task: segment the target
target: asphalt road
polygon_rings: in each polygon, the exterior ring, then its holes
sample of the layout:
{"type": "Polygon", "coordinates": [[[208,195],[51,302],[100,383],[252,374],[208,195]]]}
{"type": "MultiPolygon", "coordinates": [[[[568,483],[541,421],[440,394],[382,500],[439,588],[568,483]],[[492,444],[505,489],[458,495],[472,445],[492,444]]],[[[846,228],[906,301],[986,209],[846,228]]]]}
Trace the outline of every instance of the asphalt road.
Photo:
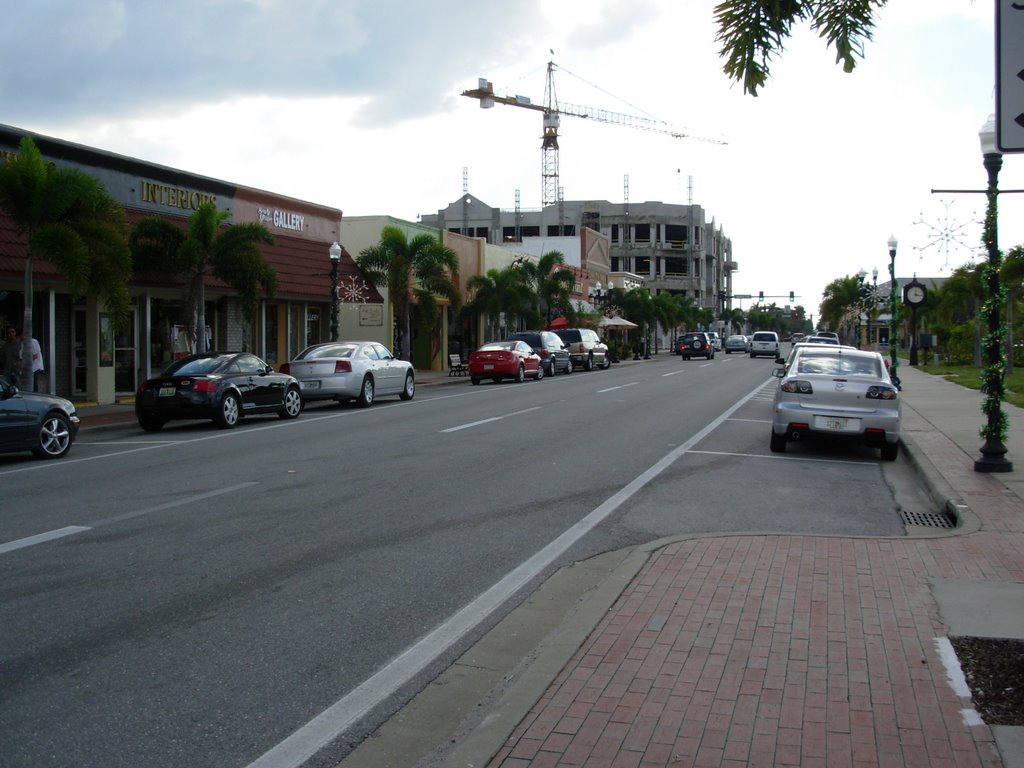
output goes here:
{"type": "Polygon", "coordinates": [[[0,456],[0,734],[0,766],[315,766],[335,764],[556,569],[599,553],[679,533],[724,530],[900,535],[903,529],[885,468],[867,448],[793,447],[784,457],[768,453],[770,360],[721,355],[711,362],[662,355],[653,361],[532,382],[422,387],[414,401],[381,400],[372,408],[312,407],[294,422],[259,416],[228,432],[202,424],[173,424],[154,436],[131,426],[85,433],[64,461],[43,463],[23,456],[0,456]]]}

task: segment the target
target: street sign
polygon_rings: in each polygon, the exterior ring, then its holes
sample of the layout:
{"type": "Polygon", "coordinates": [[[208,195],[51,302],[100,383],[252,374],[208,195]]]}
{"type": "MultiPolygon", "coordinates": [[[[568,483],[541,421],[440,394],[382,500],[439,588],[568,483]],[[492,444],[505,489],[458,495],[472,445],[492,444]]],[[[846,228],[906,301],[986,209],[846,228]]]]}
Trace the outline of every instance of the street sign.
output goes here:
{"type": "Polygon", "coordinates": [[[1024,0],[996,0],[996,115],[997,145],[1002,152],[1024,152],[1024,44],[1024,0]]]}
{"type": "Polygon", "coordinates": [[[737,299],[751,299],[753,295],[747,294],[735,294],[730,298],[737,299]]]}

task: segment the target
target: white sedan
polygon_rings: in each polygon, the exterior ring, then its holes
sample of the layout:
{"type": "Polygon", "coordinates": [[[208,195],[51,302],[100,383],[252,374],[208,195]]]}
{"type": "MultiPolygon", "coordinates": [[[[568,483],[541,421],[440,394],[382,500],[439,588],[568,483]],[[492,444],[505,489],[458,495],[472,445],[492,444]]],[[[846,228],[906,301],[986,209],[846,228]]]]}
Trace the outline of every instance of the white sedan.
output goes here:
{"type": "Polygon", "coordinates": [[[785,452],[787,442],[814,436],[825,436],[857,441],[879,448],[883,460],[892,461],[898,457],[901,413],[899,392],[879,353],[834,346],[811,345],[798,349],[788,368],[777,368],[773,374],[782,379],[774,397],[770,447],[772,452],[785,452]]]}
{"type": "Polygon", "coordinates": [[[299,381],[304,401],[333,399],[343,403],[354,398],[361,407],[370,407],[379,396],[397,395],[403,400],[411,400],[415,393],[415,373],[411,362],[396,359],[384,345],[371,341],[339,341],[313,345],[303,350],[296,358],[281,366],[281,372],[289,373],[299,381]]]}

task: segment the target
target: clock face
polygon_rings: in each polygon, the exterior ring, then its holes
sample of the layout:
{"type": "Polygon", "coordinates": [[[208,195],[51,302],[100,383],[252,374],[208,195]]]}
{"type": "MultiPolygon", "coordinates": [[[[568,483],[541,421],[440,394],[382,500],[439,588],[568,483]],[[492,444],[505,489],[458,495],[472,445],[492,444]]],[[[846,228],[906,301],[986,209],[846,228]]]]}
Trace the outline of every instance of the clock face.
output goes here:
{"type": "Polygon", "coordinates": [[[906,298],[909,303],[915,304],[919,304],[923,302],[925,297],[925,293],[923,288],[917,285],[908,287],[906,294],[906,298]]]}

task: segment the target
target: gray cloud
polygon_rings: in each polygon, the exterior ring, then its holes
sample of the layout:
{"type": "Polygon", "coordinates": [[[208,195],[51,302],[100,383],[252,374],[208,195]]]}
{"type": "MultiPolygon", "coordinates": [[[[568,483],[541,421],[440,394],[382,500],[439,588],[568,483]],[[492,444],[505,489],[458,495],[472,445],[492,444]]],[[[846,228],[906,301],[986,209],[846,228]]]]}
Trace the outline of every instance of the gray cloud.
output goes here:
{"type": "Polygon", "coordinates": [[[171,4],[160,0],[37,0],[0,0],[0,104],[4,105],[0,121],[17,124],[47,119],[145,114],[237,96],[371,96],[371,101],[359,118],[363,123],[389,124],[436,110],[451,94],[451,82],[471,81],[491,62],[505,57],[512,39],[520,47],[541,18],[535,11],[536,1],[511,3],[506,0],[440,0],[430,3],[402,0],[186,0],[171,4]]]}

